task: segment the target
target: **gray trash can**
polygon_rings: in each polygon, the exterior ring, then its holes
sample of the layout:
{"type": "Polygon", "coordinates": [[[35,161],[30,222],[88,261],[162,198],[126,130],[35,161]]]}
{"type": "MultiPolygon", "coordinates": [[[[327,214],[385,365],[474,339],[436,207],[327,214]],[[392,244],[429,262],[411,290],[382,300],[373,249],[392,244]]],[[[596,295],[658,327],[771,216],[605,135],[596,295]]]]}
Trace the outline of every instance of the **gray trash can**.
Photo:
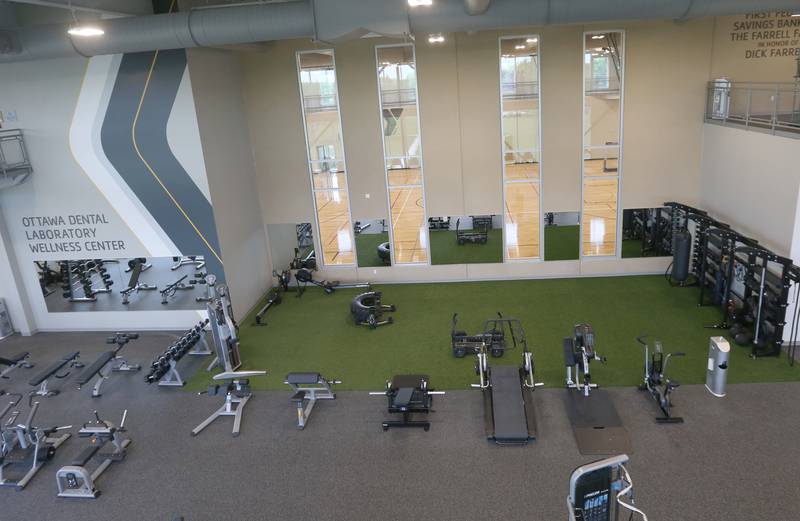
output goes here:
{"type": "Polygon", "coordinates": [[[4,300],[0,298],[0,339],[3,339],[7,337],[12,335],[14,331],[11,321],[10,316],[6,308],[4,300]]]}
{"type": "Polygon", "coordinates": [[[723,397],[726,395],[726,385],[728,369],[728,363],[730,351],[730,344],[723,336],[710,337],[707,367],[706,387],[714,396],[723,397]]]}

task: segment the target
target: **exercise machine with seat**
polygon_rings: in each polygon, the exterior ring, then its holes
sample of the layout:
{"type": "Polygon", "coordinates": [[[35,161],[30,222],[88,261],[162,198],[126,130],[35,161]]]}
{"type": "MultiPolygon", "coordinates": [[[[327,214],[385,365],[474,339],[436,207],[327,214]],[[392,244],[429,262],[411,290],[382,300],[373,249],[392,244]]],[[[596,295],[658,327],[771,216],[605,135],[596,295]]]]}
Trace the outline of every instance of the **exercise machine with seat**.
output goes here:
{"type": "Polygon", "coordinates": [[[535,370],[533,356],[527,345],[526,336],[519,319],[497,319],[491,321],[491,327],[511,340],[506,349],[512,349],[519,346],[522,350],[523,362],[521,366],[507,365],[497,365],[493,368],[489,368],[486,342],[481,346],[477,355],[476,370],[481,382],[472,386],[481,389],[483,395],[485,428],[487,439],[500,445],[525,444],[537,437],[537,428],[535,411],[532,392],[542,383],[536,383],[534,378],[535,370]]]}
{"type": "Polygon", "coordinates": [[[288,291],[291,274],[290,270],[284,270],[279,273],[277,271],[273,270],[272,276],[277,279],[278,285],[270,290],[267,296],[265,305],[256,313],[255,320],[255,325],[261,326],[265,326],[268,324],[262,320],[264,316],[273,305],[278,305],[282,303],[283,294],[288,291]]]}
{"type": "Polygon", "coordinates": [[[680,384],[667,376],[666,371],[669,360],[674,356],[679,357],[685,356],[684,352],[664,353],[660,340],[654,340],[654,350],[650,354],[647,339],[650,335],[640,335],[636,340],[644,347],[644,377],[643,382],[637,389],[644,391],[648,391],[659,406],[664,416],[656,417],[657,423],[683,423],[683,418],[671,416],[671,394],[680,384]]]}
{"type": "Polygon", "coordinates": [[[406,427],[421,428],[425,431],[430,430],[430,421],[412,420],[412,414],[427,414],[432,412],[433,395],[444,395],[444,391],[436,391],[428,387],[429,379],[428,375],[396,375],[386,382],[386,389],[382,392],[370,392],[369,395],[386,396],[388,401],[388,413],[393,414],[402,414],[402,420],[383,420],[382,425],[383,432],[392,427],[406,427]]]}
{"type": "Polygon", "coordinates": [[[371,283],[342,283],[338,281],[331,281],[323,280],[321,281],[314,279],[312,272],[307,269],[298,269],[294,277],[296,282],[298,298],[302,296],[308,284],[314,285],[323,289],[326,294],[332,294],[338,289],[364,289],[371,290],[371,283]]]}
{"type": "Polygon", "coordinates": [[[569,521],[616,521],[620,519],[620,513],[630,513],[628,521],[633,519],[634,514],[642,521],[648,521],[646,514],[635,506],[632,480],[625,466],[629,459],[627,455],[622,454],[583,465],[575,469],[570,476],[567,503],[568,516],[569,521]]]}
{"type": "Polygon", "coordinates": [[[32,426],[33,419],[39,407],[39,402],[34,402],[24,423],[12,425],[17,413],[3,427],[3,449],[0,453],[0,486],[14,487],[18,490],[22,490],[42,467],[45,463],[53,458],[57,449],[70,437],[70,433],[65,433],[57,437],[52,436],[59,431],[71,429],[72,425],[47,428],[32,426]]]}
{"type": "Polygon", "coordinates": [[[607,358],[598,354],[595,348],[595,336],[592,326],[585,323],[574,325],[574,333],[572,338],[564,338],[563,347],[566,370],[566,388],[575,389],[582,392],[584,396],[590,396],[591,389],[598,388],[597,384],[591,381],[590,362],[594,360],[605,363],[607,358]]]}
{"type": "Polygon", "coordinates": [[[195,436],[218,418],[224,416],[234,416],[232,435],[236,438],[239,434],[244,408],[252,396],[252,391],[249,384],[249,378],[256,376],[265,376],[268,372],[261,370],[254,371],[240,371],[224,372],[213,376],[214,382],[226,382],[222,384],[211,384],[205,393],[211,396],[225,395],[225,402],[220,408],[192,430],[191,435],[195,436]]]}
{"type": "Polygon", "coordinates": [[[25,351],[9,357],[4,357],[0,356],[0,366],[6,366],[0,373],[0,378],[9,379],[7,375],[17,368],[31,368],[35,366],[28,361],[30,357],[29,352],[25,351]]]}
{"type": "Polygon", "coordinates": [[[135,372],[140,370],[141,366],[137,364],[130,364],[124,357],[119,354],[122,349],[132,340],[138,339],[139,335],[135,333],[118,333],[106,339],[106,344],[115,344],[116,348],[112,350],[101,353],[95,361],[81,372],[76,379],[77,387],[79,391],[84,385],[97,376],[95,383],[92,390],[92,397],[100,397],[102,385],[112,372],[135,372]]]}
{"type": "Polygon", "coordinates": [[[294,393],[290,399],[291,402],[296,405],[297,411],[298,429],[302,430],[306,425],[317,400],[334,400],[336,396],[332,389],[333,385],[342,383],[341,381],[333,379],[329,380],[321,376],[320,373],[312,372],[292,372],[287,375],[285,383],[291,387],[294,393]]]}
{"type": "Polygon", "coordinates": [[[58,379],[66,378],[71,372],[71,368],[81,368],[85,365],[78,360],[80,352],[76,351],[67,354],[63,356],[42,372],[38,373],[34,378],[29,381],[29,385],[38,387],[30,392],[30,396],[55,396],[61,392],[58,390],[52,390],[48,388],[48,382],[51,377],[58,379]],[[61,373],[58,372],[65,368],[69,369],[65,372],[61,373]]]}
{"type": "Polygon", "coordinates": [[[56,474],[58,490],[58,497],[77,498],[97,498],[100,492],[96,486],[96,482],[99,477],[112,463],[122,461],[126,456],[126,450],[132,440],[120,435],[126,431],[125,424],[128,410],[124,410],[119,426],[100,418],[97,411],[94,411],[95,420],[85,423],[79,431],[79,436],[89,438],[89,445],[71,461],[70,465],[61,467],[56,474]],[[86,466],[94,459],[98,460],[99,464],[91,473],[86,466]],[[101,452],[107,444],[113,447],[111,451],[101,452]]]}

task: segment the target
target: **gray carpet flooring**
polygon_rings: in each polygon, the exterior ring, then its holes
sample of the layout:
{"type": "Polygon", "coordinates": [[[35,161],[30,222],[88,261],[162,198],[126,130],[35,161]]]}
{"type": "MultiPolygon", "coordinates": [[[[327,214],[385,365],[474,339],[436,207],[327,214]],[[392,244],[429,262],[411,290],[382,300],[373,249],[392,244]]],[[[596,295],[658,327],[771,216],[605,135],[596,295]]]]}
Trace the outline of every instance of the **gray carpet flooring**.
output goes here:
{"type": "MultiPolygon", "coordinates": [[[[214,520],[355,520],[394,519],[556,521],[564,518],[568,476],[573,468],[594,458],[579,455],[563,404],[564,389],[540,388],[535,392],[540,439],[525,447],[497,447],[484,439],[481,395],[477,390],[454,391],[436,399],[430,432],[414,429],[381,431],[380,422],[385,416],[385,399],[360,392],[340,392],[336,401],[318,403],[305,431],[297,431],[288,392],[257,393],[247,406],[240,438],[231,438],[231,419],[221,419],[194,438],[189,431],[220,405],[222,400],[177,389],[146,386],[140,373],[111,375],[101,398],[90,398],[91,388],[75,390],[74,374],[55,383],[64,393],[42,400],[37,425],[74,424],[73,433],[95,410],[117,422],[123,409],[128,409],[128,435],[133,439],[126,461],[113,465],[97,482],[103,494],[96,500],[56,499],[55,471],[84,447],[85,440],[73,436],[23,491],[0,489],[0,520],[170,520],[183,515],[187,521],[214,520]]],[[[797,519],[800,449],[795,433],[800,432],[800,383],[731,385],[727,398],[715,399],[701,386],[683,386],[675,394],[676,412],[687,420],[683,425],[655,425],[656,404],[632,388],[608,388],[633,443],[629,469],[635,482],[636,502],[652,520],[716,520],[797,519]]],[[[78,349],[87,363],[106,348],[101,333],[40,334],[30,338],[13,337],[0,343],[0,355],[30,349],[37,368],[16,370],[0,386],[8,392],[28,392],[30,378],[64,351],[78,349]]],[[[148,333],[125,349],[131,361],[146,364],[174,338],[167,333],[148,333]]],[[[180,368],[186,373],[204,368],[208,358],[181,360],[180,368]]],[[[388,375],[376,375],[376,389],[388,375]]]]}

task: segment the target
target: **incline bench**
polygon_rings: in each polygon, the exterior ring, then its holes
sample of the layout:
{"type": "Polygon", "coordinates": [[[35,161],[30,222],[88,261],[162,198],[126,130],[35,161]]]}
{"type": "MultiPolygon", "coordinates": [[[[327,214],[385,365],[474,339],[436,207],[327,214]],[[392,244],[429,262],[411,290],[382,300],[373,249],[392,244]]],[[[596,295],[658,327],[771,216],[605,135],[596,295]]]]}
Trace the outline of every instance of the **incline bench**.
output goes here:
{"type": "Polygon", "coordinates": [[[0,377],[4,378],[8,378],[7,374],[17,368],[23,367],[24,368],[31,368],[34,366],[27,361],[29,357],[29,352],[25,351],[17,354],[8,358],[0,356],[0,366],[6,366],[0,373],[0,377]]]}
{"type": "Polygon", "coordinates": [[[49,367],[28,382],[32,386],[36,386],[39,388],[30,392],[31,395],[46,396],[52,396],[56,395],[61,391],[48,389],[48,378],[53,377],[60,379],[64,378],[70,374],[70,370],[62,374],[57,374],[60,370],[66,366],[78,368],[84,367],[82,363],[78,361],[80,352],[76,351],[63,356],[49,367]]]}
{"type": "Polygon", "coordinates": [[[138,338],[139,334],[123,333],[116,333],[115,337],[111,337],[106,340],[106,344],[115,344],[118,346],[113,350],[104,352],[89,366],[80,373],[77,378],[78,390],[96,376],[97,376],[92,392],[92,397],[97,397],[101,396],[100,390],[103,383],[109,376],[111,372],[132,372],[140,370],[140,365],[133,365],[128,363],[123,357],[119,355],[119,351],[130,341],[138,338]],[[117,365],[104,372],[104,368],[115,360],[120,361],[117,365]]]}

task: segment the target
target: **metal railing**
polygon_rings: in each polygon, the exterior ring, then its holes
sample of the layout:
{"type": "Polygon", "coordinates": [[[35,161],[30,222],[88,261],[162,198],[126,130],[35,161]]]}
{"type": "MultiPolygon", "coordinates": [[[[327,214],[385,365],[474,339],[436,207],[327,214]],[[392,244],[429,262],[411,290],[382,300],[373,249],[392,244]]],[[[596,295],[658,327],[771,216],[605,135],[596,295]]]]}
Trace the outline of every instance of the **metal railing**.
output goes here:
{"type": "Polygon", "coordinates": [[[17,129],[0,130],[0,188],[4,188],[22,183],[29,176],[32,171],[32,167],[27,152],[22,131],[17,129]]]}
{"type": "Polygon", "coordinates": [[[538,82],[529,81],[531,82],[501,82],[501,91],[503,99],[526,99],[538,97],[538,82]]]}
{"type": "Polygon", "coordinates": [[[706,122],[741,125],[747,128],[765,130],[774,134],[779,133],[800,138],[800,81],[792,82],[732,82],[728,80],[716,80],[708,83],[705,116],[706,122]]]}
{"type": "Polygon", "coordinates": [[[412,88],[404,88],[400,89],[381,90],[380,94],[381,96],[381,101],[384,108],[391,107],[410,105],[416,104],[416,89],[412,88]]]}

